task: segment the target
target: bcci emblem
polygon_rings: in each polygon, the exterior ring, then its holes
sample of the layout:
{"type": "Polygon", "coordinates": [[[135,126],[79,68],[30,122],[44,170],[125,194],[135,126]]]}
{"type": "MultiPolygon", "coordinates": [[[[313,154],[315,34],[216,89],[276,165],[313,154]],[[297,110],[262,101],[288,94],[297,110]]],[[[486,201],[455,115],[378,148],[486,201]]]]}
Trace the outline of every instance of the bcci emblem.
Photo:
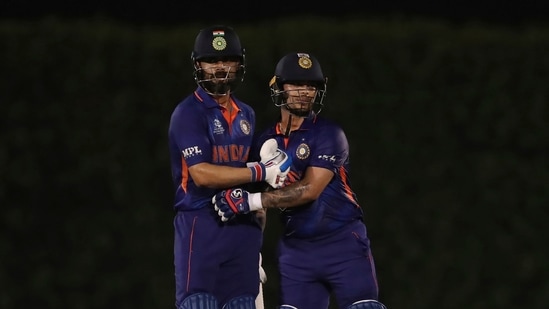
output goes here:
{"type": "Polygon", "coordinates": [[[219,36],[214,38],[212,42],[212,45],[214,49],[220,51],[225,49],[227,45],[227,43],[224,37],[219,36]]]}
{"type": "Polygon", "coordinates": [[[310,154],[310,149],[308,145],[303,143],[297,147],[296,154],[297,157],[302,160],[308,158],[310,154]]]}
{"type": "Polygon", "coordinates": [[[241,120],[240,123],[240,127],[243,133],[247,135],[249,135],[251,131],[251,127],[250,123],[246,120],[241,120]]]}
{"type": "Polygon", "coordinates": [[[304,69],[308,69],[312,67],[312,62],[308,54],[304,53],[298,53],[298,58],[299,56],[298,62],[299,66],[304,69]]]}

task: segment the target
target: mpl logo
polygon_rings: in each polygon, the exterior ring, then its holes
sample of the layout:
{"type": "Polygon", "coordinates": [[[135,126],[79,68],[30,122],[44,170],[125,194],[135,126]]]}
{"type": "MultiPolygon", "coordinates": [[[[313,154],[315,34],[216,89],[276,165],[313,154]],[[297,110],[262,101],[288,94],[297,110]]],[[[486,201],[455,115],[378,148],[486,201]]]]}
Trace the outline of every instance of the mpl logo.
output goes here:
{"type": "Polygon", "coordinates": [[[190,147],[183,150],[182,151],[183,156],[186,158],[192,157],[196,155],[201,155],[202,153],[202,151],[197,147],[199,146],[192,146],[194,147],[190,147]]]}

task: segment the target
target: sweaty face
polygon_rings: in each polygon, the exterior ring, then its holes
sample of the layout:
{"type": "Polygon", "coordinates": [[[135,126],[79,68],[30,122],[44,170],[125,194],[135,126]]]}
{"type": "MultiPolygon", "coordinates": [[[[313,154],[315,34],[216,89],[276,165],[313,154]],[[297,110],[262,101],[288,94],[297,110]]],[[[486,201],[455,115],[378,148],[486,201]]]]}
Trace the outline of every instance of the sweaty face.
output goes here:
{"type": "Polygon", "coordinates": [[[308,115],[311,110],[317,93],[317,87],[303,83],[287,84],[289,83],[283,85],[285,96],[286,102],[285,106],[290,112],[299,116],[304,116],[308,115]]]}
{"type": "Polygon", "coordinates": [[[218,57],[216,58],[203,58],[195,63],[195,77],[198,84],[210,94],[216,96],[222,96],[227,95],[239,85],[242,79],[244,72],[244,67],[241,63],[239,57],[218,57]]]}
{"type": "Polygon", "coordinates": [[[239,58],[227,57],[222,58],[205,58],[200,60],[199,63],[202,73],[203,80],[206,80],[215,83],[226,83],[232,79],[236,78],[236,73],[239,67],[240,63],[239,58]]]}

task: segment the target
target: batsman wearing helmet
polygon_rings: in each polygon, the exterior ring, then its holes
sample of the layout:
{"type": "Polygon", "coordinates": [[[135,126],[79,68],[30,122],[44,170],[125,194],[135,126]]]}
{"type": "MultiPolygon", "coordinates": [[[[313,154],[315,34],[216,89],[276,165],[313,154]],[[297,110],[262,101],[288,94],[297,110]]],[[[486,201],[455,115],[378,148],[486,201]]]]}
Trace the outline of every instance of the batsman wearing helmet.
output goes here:
{"type": "Polygon", "coordinates": [[[280,110],[278,121],[257,137],[258,144],[272,140],[291,157],[292,165],[282,188],[264,192],[248,193],[240,208],[227,207],[227,200],[218,195],[214,200],[215,206],[224,217],[237,219],[249,209],[266,208],[279,209],[284,232],[278,243],[278,263],[280,278],[280,308],[293,309],[327,309],[330,303],[330,295],[334,295],[339,309],[386,309],[378,299],[378,287],[374,262],[361,207],[351,186],[349,175],[349,146],[345,133],[338,124],[318,116],[323,106],[326,92],[327,79],[323,74],[320,64],[314,56],[305,52],[295,52],[286,55],[277,63],[274,76],[269,83],[272,101],[280,110]]]}
{"type": "MultiPolygon", "coordinates": [[[[214,309],[255,308],[255,300],[259,292],[260,275],[258,269],[264,222],[261,208],[253,209],[247,214],[229,222],[220,218],[211,203],[212,195],[234,186],[265,182],[275,188],[281,186],[289,167],[289,157],[277,148],[270,148],[265,151],[269,158],[253,163],[247,163],[255,127],[255,113],[251,107],[237,98],[234,93],[243,80],[246,68],[245,52],[235,31],[229,27],[221,25],[202,29],[197,35],[191,57],[197,89],[176,106],[171,116],[168,133],[172,176],[175,194],[173,207],[176,212],[173,223],[174,227],[175,305],[177,309],[214,309]]],[[[240,192],[231,191],[234,197],[240,192]]]]}

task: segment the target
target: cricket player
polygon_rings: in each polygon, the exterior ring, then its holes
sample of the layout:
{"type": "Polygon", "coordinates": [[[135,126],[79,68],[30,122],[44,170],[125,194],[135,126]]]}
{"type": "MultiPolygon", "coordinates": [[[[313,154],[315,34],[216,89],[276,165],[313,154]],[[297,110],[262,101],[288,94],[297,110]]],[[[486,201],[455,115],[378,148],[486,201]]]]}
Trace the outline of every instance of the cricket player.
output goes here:
{"type": "Polygon", "coordinates": [[[279,209],[284,228],[278,247],[278,263],[280,279],[280,309],[328,309],[332,293],[340,309],[386,309],[378,299],[378,286],[374,262],[361,207],[351,186],[349,175],[349,147],[347,138],[341,127],[332,121],[319,117],[326,91],[327,78],[323,75],[320,64],[314,56],[305,52],[294,52],[282,57],[275,68],[275,74],[269,84],[273,102],[280,110],[280,116],[277,122],[259,135],[258,144],[271,143],[284,150],[292,159],[291,169],[281,189],[254,193],[241,189],[230,189],[219,193],[212,199],[218,212],[225,220],[238,220],[241,215],[264,208],[279,209]],[[236,190],[246,198],[234,199],[231,194],[236,190]]]}
{"type": "Polygon", "coordinates": [[[197,89],[181,101],[175,108],[171,116],[168,133],[172,175],[175,193],[174,208],[176,212],[174,220],[174,258],[176,291],[175,304],[177,309],[244,309],[255,308],[255,301],[260,289],[259,259],[264,223],[259,216],[263,211],[250,212],[228,222],[221,220],[211,203],[212,196],[223,189],[250,183],[265,182],[275,188],[281,185],[289,168],[289,157],[277,148],[269,148],[266,152],[271,162],[267,159],[247,164],[255,126],[255,113],[251,107],[234,96],[234,92],[243,80],[245,72],[245,52],[235,31],[230,27],[221,25],[202,29],[197,36],[191,56],[197,89]]]}

